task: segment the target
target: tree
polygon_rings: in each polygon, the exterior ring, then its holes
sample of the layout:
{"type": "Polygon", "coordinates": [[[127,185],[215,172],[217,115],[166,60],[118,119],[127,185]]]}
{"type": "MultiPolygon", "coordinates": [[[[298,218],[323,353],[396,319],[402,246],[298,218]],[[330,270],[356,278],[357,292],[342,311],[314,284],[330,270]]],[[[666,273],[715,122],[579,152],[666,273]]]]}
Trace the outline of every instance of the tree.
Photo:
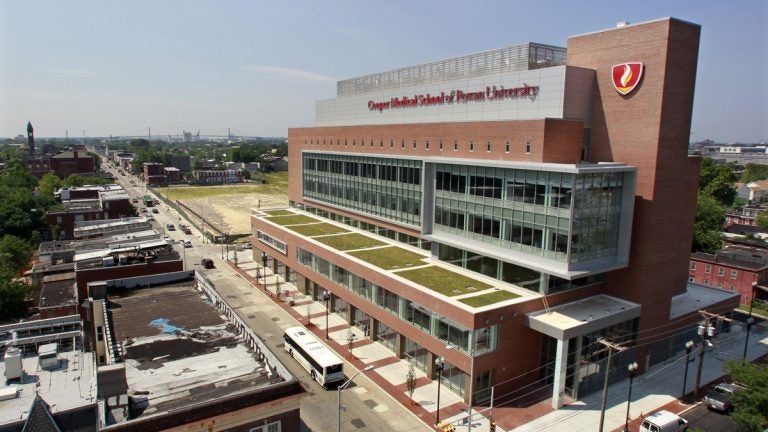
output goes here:
{"type": "Polygon", "coordinates": [[[721,247],[721,231],[724,220],[724,208],[711,196],[700,192],[697,197],[697,207],[694,227],[693,250],[713,253],[721,247]]]}
{"type": "Polygon", "coordinates": [[[29,242],[21,238],[10,235],[5,235],[0,240],[0,272],[11,274],[18,274],[19,271],[28,267],[34,252],[32,247],[29,242]]]}
{"type": "Polygon", "coordinates": [[[756,219],[756,223],[758,227],[768,227],[768,212],[763,211],[758,213],[756,219]]]}
{"type": "Polygon", "coordinates": [[[764,180],[768,179],[768,165],[752,164],[746,164],[745,168],[741,176],[740,181],[746,183],[755,181],[764,180]]]}
{"type": "Polygon", "coordinates": [[[731,360],[725,363],[725,369],[734,381],[746,387],[735,392],[733,396],[734,411],[732,417],[739,431],[749,432],[753,431],[757,432],[762,431],[768,426],[768,364],[753,364],[739,360],[731,360]]]}
{"type": "Polygon", "coordinates": [[[71,174],[63,180],[63,185],[69,187],[80,187],[84,185],[85,183],[85,179],[81,176],[78,174],[71,174]]]}
{"type": "Polygon", "coordinates": [[[703,192],[713,197],[722,205],[729,208],[734,203],[737,193],[736,189],[733,185],[735,180],[735,175],[731,173],[727,174],[719,175],[712,180],[703,190],[703,192]]]}
{"type": "Polygon", "coordinates": [[[37,179],[31,174],[29,172],[23,162],[18,159],[12,159],[7,162],[2,175],[0,178],[0,184],[13,188],[21,188],[31,190],[37,185],[37,179]]]}
{"type": "Polygon", "coordinates": [[[25,301],[29,292],[29,287],[25,284],[17,280],[14,280],[10,274],[3,272],[0,276],[0,322],[6,322],[14,318],[20,317],[24,315],[26,311],[25,301]]]}
{"type": "Polygon", "coordinates": [[[407,390],[412,404],[414,403],[413,399],[413,395],[415,391],[416,386],[416,382],[415,371],[413,364],[409,364],[409,368],[406,376],[406,380],[407,390]]]}
{"type": "Polygon", "coordinates": [[[46,173],[40,180],[38,184],[38,188],[40,192],[44,195],[53,197],[53,193],[62,187],[62,182],[59,177],[52,173],[46,173]]]}

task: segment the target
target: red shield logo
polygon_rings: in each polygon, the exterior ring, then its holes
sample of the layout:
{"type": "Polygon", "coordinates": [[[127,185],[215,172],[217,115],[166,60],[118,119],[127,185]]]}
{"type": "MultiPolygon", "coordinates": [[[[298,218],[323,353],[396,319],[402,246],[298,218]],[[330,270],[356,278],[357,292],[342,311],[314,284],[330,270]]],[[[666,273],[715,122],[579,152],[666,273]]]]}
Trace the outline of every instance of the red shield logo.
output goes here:
{"type": "Polygon", "coordinates": [[[612,66],[612,82],[617,91],[622,95],[627,95],[635,89],[639,83],[643,72],[643,63],[639,62],[628,62],[612,66]]]}

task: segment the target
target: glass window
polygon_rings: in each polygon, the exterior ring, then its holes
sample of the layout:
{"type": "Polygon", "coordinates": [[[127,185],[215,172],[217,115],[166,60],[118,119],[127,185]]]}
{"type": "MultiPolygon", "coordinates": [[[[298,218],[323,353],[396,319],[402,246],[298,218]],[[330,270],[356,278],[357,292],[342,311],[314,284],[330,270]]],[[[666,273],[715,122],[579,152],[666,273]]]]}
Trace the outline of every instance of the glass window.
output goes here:
{"type": "Polygon", "coordinates": [[[731,270],[731,279],[736,279],[737,277],[738,271],[736,270],[731,270]]]}
{"type": "Polygon", "coordinates": [[[718,269],[718,276],[724,276],[725,272],[725,268],[724,268],[721,266],[719,266],[718,269]]]}
{"type": "Polygon", "coordinates": [[[705,273],[710,274],[711,272],[712,267],[711,264],[706,264],[705,267],[705,273]]]}

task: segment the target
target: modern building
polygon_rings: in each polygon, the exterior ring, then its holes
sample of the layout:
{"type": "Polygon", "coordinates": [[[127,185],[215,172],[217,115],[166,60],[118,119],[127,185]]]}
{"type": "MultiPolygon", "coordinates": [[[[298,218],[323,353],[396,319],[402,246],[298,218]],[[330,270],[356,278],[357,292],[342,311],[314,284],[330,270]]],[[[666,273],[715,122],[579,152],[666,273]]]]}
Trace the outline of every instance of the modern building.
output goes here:
{"type": "Polygon", "coordinates": [[[609,341],[630,348],[615,356],[611,381],[625,378],[628,362],[637,361],[642,371],[681,350],[701,318],[699,310],[727,313],[739,303],[736,294],[687,283],[700,158],[687,156],[700,30],[698,25],[669,18],[571,37],[566,48],[529,43],[338,81],[336,98],[316,103],[316,127],[289,129],[289,209],[258,211],[252,217],[256,254],[265,254],[265,264],[315,299],[327,299],[330,308],[436,380],[435,359],[444,358],[443,382],[472,404],[487,403],[494,389],[496,407],[513,402],[514,395],[550,389],[553,407],[602,388],[609,349],[600,341],[609,341]]]}

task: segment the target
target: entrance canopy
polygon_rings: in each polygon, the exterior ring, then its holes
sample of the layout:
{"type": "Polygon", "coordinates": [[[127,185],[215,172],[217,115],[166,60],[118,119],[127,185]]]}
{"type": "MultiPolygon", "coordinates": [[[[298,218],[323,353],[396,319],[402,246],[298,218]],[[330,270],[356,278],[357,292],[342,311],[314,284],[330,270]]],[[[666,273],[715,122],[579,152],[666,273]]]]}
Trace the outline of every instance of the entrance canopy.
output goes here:
{"type": "Polygon", "coordinates": [[[567,340],[574,337],[581,336],[623,322],[639,317],[641,310],[641,305],[604,294],[601,294],[561,305],[545,310],[541,310],[527,314],[528,326],[537,331],[559,340],[567,340]]]}

